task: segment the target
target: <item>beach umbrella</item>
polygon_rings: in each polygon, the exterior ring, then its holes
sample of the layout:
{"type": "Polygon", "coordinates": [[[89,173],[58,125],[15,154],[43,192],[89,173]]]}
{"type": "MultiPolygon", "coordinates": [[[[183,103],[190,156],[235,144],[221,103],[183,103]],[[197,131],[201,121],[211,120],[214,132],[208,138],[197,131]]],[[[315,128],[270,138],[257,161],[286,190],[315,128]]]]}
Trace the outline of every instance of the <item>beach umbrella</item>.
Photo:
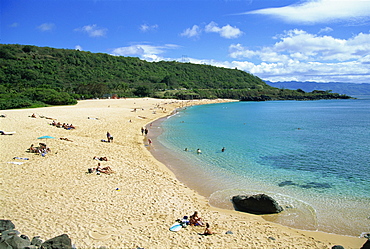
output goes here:
{"type": "Polygon", "coordinates": [[[40,136],[42,137],[38,137],[38,139],[55,139],[55,137],[49,136],[40,136]]]}

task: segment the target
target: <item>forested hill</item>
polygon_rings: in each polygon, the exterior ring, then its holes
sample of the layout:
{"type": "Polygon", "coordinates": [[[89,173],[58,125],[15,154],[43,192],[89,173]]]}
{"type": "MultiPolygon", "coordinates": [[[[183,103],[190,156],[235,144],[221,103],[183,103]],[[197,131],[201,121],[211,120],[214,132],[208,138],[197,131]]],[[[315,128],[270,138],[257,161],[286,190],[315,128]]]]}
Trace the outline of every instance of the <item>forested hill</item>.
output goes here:
{"type": "Polygon", "coordinates": [[[195,98],[229,98],[247,100],[254,100],[318,98],[332,98],[345,97],[326,92],[318,92],[310,94],[303,92],[275,88],[268,85],[258,77],[240,70],[221,68],[215,66],[163,61],[159,62],[148,62],[132,57],[113,56],[101,53],[93,53],[75,50],[49,48],[15,44],[9,45],[0,44],[0,109],[31,107],[50,105],[58,105],[75,104],[77,99],[110,97],[114,96],[121,97],[141,97],[148,96],[152,97],[190,99],[195,98]]]}

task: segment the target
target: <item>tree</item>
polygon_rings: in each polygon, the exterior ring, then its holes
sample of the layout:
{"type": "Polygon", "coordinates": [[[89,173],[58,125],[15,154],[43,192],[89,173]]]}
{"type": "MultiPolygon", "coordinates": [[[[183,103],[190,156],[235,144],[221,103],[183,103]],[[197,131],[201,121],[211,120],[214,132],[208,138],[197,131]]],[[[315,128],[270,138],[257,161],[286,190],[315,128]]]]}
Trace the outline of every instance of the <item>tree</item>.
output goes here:
{"type": "Polygon", "coordinates": [[[134,90],[134,94],[140,97],[145,97],[149,96],[151,92],[148,86],[145,85],[137,87],[135,91],[134,90]]]}

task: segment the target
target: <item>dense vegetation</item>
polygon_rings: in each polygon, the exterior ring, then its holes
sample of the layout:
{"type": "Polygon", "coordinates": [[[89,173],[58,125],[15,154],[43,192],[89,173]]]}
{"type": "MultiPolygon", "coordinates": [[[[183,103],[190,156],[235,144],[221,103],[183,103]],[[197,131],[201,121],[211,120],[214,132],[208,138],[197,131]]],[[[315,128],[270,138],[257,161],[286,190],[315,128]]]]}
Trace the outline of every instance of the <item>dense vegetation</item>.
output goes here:
{"type": "Polygon", "coordinates": [[[347,96],[332,93],[328,91],[320,91],[308,93],[297,90],[278,89],[268,85],[259,78],[253,75],[240,70],[221,68],[208,65],[162,61],[158,62],[147,62],[134,57],[113,56],[101,53],[94,53],[72,50],[24,45],[0,45],[0,109],[32,107],[51,105],[67,105],[77,103],[77,99],[113,97],[152,97],[185,99],[204,98],[229,98],[245,100],[305,99],[332,98],[347,98],[347,96]]]}

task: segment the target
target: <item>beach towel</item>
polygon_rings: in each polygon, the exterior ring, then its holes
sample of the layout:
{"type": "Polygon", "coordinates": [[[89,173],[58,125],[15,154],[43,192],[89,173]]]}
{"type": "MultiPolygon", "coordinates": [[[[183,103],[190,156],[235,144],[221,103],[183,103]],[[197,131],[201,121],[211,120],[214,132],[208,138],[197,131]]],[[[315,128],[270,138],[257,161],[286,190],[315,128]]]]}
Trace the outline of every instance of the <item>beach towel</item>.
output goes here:
{"type": "Polygon", "coordinates": [[[29,158],[15,157],[12,159],[18,159],[25,160],[29,160],[29,158]]]}
{"type": "Polygon", "coordinates": [[[7,162],[9,163],[19,165],[23,164],[25,162],[7,162]]]}
{"type": "Polygon", "coordinates": [[[0,131],[0,134],[3,135],[12,135],[16,133],[15,131],[11,132],[0,131]]]}

